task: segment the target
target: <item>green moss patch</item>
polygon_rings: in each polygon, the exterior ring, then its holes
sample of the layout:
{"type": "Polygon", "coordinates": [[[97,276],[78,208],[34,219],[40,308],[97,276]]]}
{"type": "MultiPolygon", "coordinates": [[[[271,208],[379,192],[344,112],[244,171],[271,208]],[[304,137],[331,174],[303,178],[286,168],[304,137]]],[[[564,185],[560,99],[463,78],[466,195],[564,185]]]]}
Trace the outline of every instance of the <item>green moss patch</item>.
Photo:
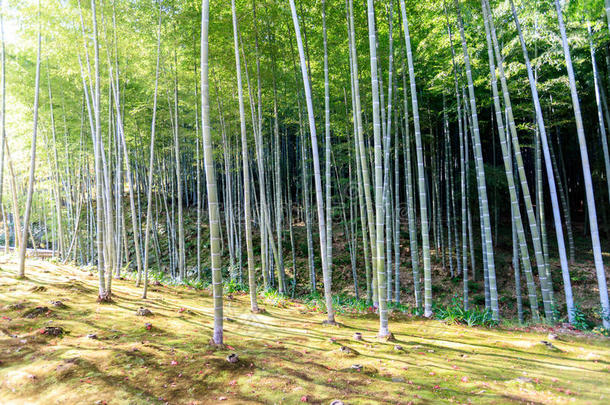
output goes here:
{"type": "Polygon", "coordinates": [[[279,403],[292,404],[301,402],[327,404],[336,398],[350,404],[465,403],[608,403],[610,397],[610,341],[606,338],[587,338],[566,336],[547,345],[545,333],[446,325],[438,321],[413,318],[393,319],[389,325],[396,341],[385,341],[377,338],[378,321],[372,316],[339,315],[340,328],[323,326],[324,314],[303,311],[303,306],[284,299],[279,308],[269,299],[260,301],[267,311],[263,314],[250,313],[248,296],[236,294],[225,305],[225,347],[216,348],[209,346],[213,325],[212,299],[208,291],[168,286],[152,289],[147,300],[141,300],[141,291],[128,280],[113,280],[114,300],[111,304],[96,304],[96,278],[78,268],[33,261],[26,270],[27,280],[15,280],[16,264],[4,263],[0,272],[0,397],[4,403],[79,403],[148,404],[279,403]],[[69,332],[58,337],[42,334],[46,327],[60,327],[69,332]],[[23,315],[28,311],[45,305],[51,309],[29,319],[23,315]],[[139,307],[149,308],[154,315],[147,317],[135,316],[139,307]],[[229,363],[226,357],[232,353],[238,354],[239,362],[229,363]],[[58,309],[50,303],[60,299],[67,307],[58,309]],[[353,339],[355,332],[362,333],[363,341],[353,339]]]}

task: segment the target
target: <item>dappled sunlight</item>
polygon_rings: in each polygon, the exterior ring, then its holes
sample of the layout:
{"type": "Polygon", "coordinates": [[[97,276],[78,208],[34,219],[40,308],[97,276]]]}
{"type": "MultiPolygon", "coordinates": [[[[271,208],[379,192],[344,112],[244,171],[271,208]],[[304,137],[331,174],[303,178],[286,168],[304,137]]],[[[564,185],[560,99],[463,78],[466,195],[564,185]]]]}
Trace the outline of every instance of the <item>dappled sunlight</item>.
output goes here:
{"type": "Polygon", "coordinates": [[[286,308],[265,307],[266,313],[254,314],[249,311],[249,296],[236,294],[225,302],[225,349],[215,349],[208,345],[213,330],[211,292],[155,285],[147,300],[140,299],[141,291],[125,280],[114,280],[114,304],[96,304],[96,277],[84,269],[32,260],[26,280],[15,281],[16,265],[4,258],[0,272],[0,304],[2,311],[0,349],[2,354],[0,395],[9,403],[58,401],[70,403],[103,400],[109,403],[216,403],[221,397],[231,403],[295,403],[306,397],[308,402],[327,403],[336,398],[353,403],[398,403],[453,402],[504,403],[517,402],[550,403],[577,402],[602,403],[610,396],[609,384],[598,384],[610,377],[610,346],[605,338],[589,339],[562,337],[552,343],[557,351],[547,351],[539,345],[546,337],[536,333],[446,325],[438,321],[407,318],[391,322],[390,327],[396,338],[395,343],[377,340],[377,321],[366,317],[352,316],[338,317],[341,326],[322,326],[323,314],[304,313],[301,303],[289,301],[286,308]],[[23,312],[36,306],[47,306],[51,312],[32,319],[22,318],[23,312]],[[44,336],[39,331],[47,325],[61,326],[67,333],[62,337],[44,336]],[[135,311],[142,306],[151,310],[153,316],[137,317],[135,311]],[[231,364],[224,359],[232,351],[239,355],[239,363],[231,364]],[[49,304],[51,300],[61,300],[67,307],[56,308],[49,304]],[[11,304],[24,303],[22,310],[9,309],[11,304]],[[361,342],[352,338],[355,331],[362,333],[361,342]],[[144,323],[153,324],[148,331],[144,323]]]}
{"type": "Polygon", "coordinates": [[[473,403],[610,404],[610,302],[608,295],[610,248],[610,112],[606,93],[610,87],[610,9],[598,1],[358,1],[348,0],[284,1],[0,0],[0,404],[323,404],[328,405],[473,403]]]}

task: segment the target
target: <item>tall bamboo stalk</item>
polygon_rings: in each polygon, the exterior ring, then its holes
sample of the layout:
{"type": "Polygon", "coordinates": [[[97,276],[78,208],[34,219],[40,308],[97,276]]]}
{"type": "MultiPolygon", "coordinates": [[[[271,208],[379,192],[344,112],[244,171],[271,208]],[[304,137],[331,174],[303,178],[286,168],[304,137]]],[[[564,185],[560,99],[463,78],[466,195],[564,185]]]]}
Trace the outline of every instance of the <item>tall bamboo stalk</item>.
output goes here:
{"type": "Polygon", "coordinates": [[[40,0],[38,2],[38,25],[37,48],[37,55],[35,79],[33,118],[33,128],[31,144],[30,165],[29,177],[23,225],[20,249],[18,269],[18,277],[21,278],[25,277],[25,261],[27,249],[28,230],[29,228],[32,203],[33,191],[35,179],[36,148],[38,125],[39,84],[40,80],[41,50],[41,32],[40,9],[40,0]]]}
{"type": "Polygon", "coordinates": [[[202,141],[205,167],[210,227],[210,247],[214,308],[214,318],[213,343],[217,345],[223,345],[223,292],[221,266],[220,231],[220,215],[216,179],[216,173],[212,148],[209,112],[209,79],[208,56],[209,12],[209,0],[202,0],[201,43],[201,109],[202,141]]]}
{"type": "Polygon", "coordinates": [[[314,168],[314,177],[318,215],[318,221],[322,267],[324,280],[324,287],[327,315],[327,323],[335,323],[334,310],[332,303],[332,299],[331,278],[328,267],[326,252],[327,246],[324,204],[322,190],[317,138],[312,96],[303,43],[301,36],[300,28],[294,0],[290,0],[292,16],[300,59],[303,83],[305,94],[310,130],[311,144],[314,168]]]}
{"type": "Polygon", "coordinates": [[[235,0],[231,0],[234,37],[234,48],[236,65],[240,124],[243,180],[244,215],[246,238],[247,261],[251,311],[258,311],[257,297],[256,292],[256,278],[254,264],[254,258],[252,236],[252,226],[250,193],[251,189],[248,150],[246,131],[245,112],[243,98],[243,90],[241,74],[241,67],[238,42],[238,23],[235,8],[235,0]]]}
{"type": "Polygon", "coordinates": [[[412,52],[407,18],[405,4],[404,0],[401,0],[400,4],[403,23],[403,27],[409,75],[415,138],[418,186],[422,240],[422,248],[424,279],[424,316],[428,317],[432,317],[432,290],[430,248],[429,225],[427,200],[426,179],[424,169],[424,157],[419,114],[419,110],[416,84],[412,52]]]}
{"type": "Polygon", "coordinates": [[[601,304],[603,324],[606,329],[610,328],[610,305],[608,297],[608,291],[599,235],[593,185],[581,112],[580,107],[580,103],[576,87],[576,81],[571,58],[561,6],[558,0],[554,0],[560,33],[562,40],[562,44],[568,76],[570,91],[574,113],[581,158],[584,182],[590,233],[601,304]]]}
{"type": "Polygon", "coordinates": [[[370,63],[371,67],[371,75],[373,118],[374,146],[375,183],[376,243],[376,263],[375,270],[377,274],[379,315],[380,321],[379,332],[379,336],[382,337],[389,335],[387,311],[387,292],[384,249],[384,228],[385,224],[383,175],[381,128],[381,120],[379,108],[380,101],[379,96],[378,69],[376,52],[377,42],[376,38],[375,15],[373,0],[367,0],[370,63]]]}
{"type": "Polygon", "coordinates": [[[162,19],[161,4],[159,1],[159,11],[157,35],[156,67],[155,74],[155,86],[153,100],[153,105],[151,129],[151,137],[149,151],[148,187],[147,194],[147,214],[145,230],[144,255],[144,264],[143,262],[144,277],[143,298],[147,298],[148,279],[149,245],[150,231],[152,219],[152,197],[155,147],[156,122],[158,86],[160,62],[161,42],[161,23],[162,19]]]}
{"type": "Polygon", "coordinates": [[[496,279],[494,258],[490,219],[485,176],[479,130],[479,126],[472,74],[470,59],[465,36],[463,23],[460,10],[459,0],[455,0],[455,4],[462,42],[463,51],[470,103],[470,112],[472,123],[473,146],[475,154],[475,166],[477,174],[477,178],[478,192],[480,201],[483,231],[485,243],[485,252],[487,263],[487,269],[489,284],[490,301],[493,318],[499,320],[498,294],[496,284],[496,279]]]}

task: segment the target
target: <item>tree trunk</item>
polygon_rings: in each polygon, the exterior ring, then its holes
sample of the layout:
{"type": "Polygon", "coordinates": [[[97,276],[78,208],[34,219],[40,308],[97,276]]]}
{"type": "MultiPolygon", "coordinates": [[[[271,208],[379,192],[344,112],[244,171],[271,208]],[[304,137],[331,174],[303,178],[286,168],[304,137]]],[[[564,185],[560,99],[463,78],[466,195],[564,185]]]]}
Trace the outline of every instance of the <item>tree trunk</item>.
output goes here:
{"type": "Polygon", "coordinates": [[[223,345],[223,291],[221,267],[220,232],[220,217],[216,179],[216,172],[214,162],[210,129],[209,107],[208,54],[209,4],[209,0],[202,0],[201,47],[201,109],[202,141],[204,156],[209,214],[210,234],[210,246],[214,307],[214,318],[213,343],[217,345],[223,345]]]}
{"type": "Polygon", "coordinates": [[[485,251],[487,262],[487,269],[489,281],[489,288],[491,309],[494,320],[499,320],[499,312],[493,248],[486,184],[479,130],[479,126],[471,68],[462,19],[460,11],[459,0],[455,0],[455,3],[462,43],[470,101],[470,111],[472,122],[472,127],[473,145],[475,153],[475,162],[477,174],[477,183],[482,211],[481,212],[485,243],[485,251]]]}
{"type": "MultiPolygon", "coordinates": [[[[561,6],[558,0],[554,0],[557,15],[568,76],[579,144],[583,173],[590,232],[597,277],[602,313],[603,325],[606,329],[610,329],[610,305],[608,297],[608,292],[599,235],[593,185],[589,163],[586,141],[578,96],[576,86],[576,82],[565,28],[563,18],[561,6]]],[[[564,285],[566,280],[564,274],[564,285]]]]}
{"type": "MultiPolygon", "coordinates": [[[[155,77],[155,86],[153,100],[153,105],[151,129],[151,138],[149,150],[148,188],[147,193],[147,206],[144,249],[144,262],[143,264],[144,276],[143,299],[147,298],[148,279],[149,245],[149,241],[152,216],[152,193],[153,185],[155,140],[156,130],[156,124],[157,102],[159,74],[161,45],[161,23],[162,11],[159,7],[158,27],[157,32],[157,51],[155,77]]],[[[157,270],[161,271],[161,267],[157,270]]]]}
{"type": "Polygon", "coordinates": [[[326,252],[327,246],[324,205],[321,182],[320,166],[315,121],[311,91],[304,51],[296,8],[293,0],[290,0],[293,21],[300,58],[302,74],[308,113],[314,169],[314,177],[316,192],[321,257],[324,282],[325,298],[328,318],[326,322],[335,324],[334,311],[332,304],[332,299],[331,278],[328,267],[326,252]]]}
{"type": "Polygon", "coordinates": [[[421,229],[422,235],[422,249],[424,273],[424,316],[429,317],[433,316],[432,309],[432,289],[429,228],[426,182],[424,167],[424,157],[420,124],[416,84],[408,23],[404,0],[401,0],[400,4],[402,17],[409,74],[415,136],[419,196],[421,229]]]}
{"type": "Polygon", "coordinates": [[[258,308],[256,290],[256,280],[254,258],[252,236],[251,201],[250,190],[251,192],[249,163],[244,104],[243,99],[243,90],[241,74],[241,67],[238,42],[238,24],[235,8],[235,0],[231,0],[234,37],[234,46],[236,66],[239,107],[240,120],[241,140],[243,180],[244,184],[243,188],[244,198],[244,215],[246,238],[247,260],[251,311],[256,312],[258,308]]]}
{"type": "Polygon", "coordinates": [[[20,248],[18,275],[19,279],[25,277],[25,261],[27,249],[28,230],[32,205],[32,201],[35,178],[36,148],[38,125],[38,113],[39,91],[41,56],[41,40],[40,5],[40,0],[38,2],[38,22],[37,53],[35,80],[35,87],[33,121],[33,130],[31,142],[30,167],[28,187],[23,224],[23,229],[20,248]]]}

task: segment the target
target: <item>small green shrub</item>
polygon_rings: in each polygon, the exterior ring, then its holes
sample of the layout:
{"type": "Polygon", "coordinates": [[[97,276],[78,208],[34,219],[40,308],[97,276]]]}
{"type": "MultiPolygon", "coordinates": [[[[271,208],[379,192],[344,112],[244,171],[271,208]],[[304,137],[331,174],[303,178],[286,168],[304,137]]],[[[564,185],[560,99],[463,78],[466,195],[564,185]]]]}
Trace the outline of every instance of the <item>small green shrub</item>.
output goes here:
{"type": "Polygon", "coordinates": [[[394,311],[400,312],[403,313],[409,313],[411,312],[409,307],[408,306],[401,303],[397,303],[394,301],[390,302],[388,302],[388,308],[394,311]]]}
{"type": "Polygon", "coordinates": [[[187,279],[182,283],[185,285],[198,290],[202,290],[208,287],[210,283],[204,280],[194,279],[187,279]]]}
{"type": "Polygon", "coordinates": [[[605,313],[605,312],[601,305],[598,305],[594,312],[597,319],[598,317],[603,323],[604,319],[606,321],[610,321],[610,313],[605,313]]]}
{"type": "Polygon", "coordinates": [[[423,316],[424,313],[423,308],[414,307],[411,311],[411,314],[415,316],[423,316]]]}
{"type": "Polygon", "coordinates": [[[576,269],[571,270],[570,275],[571,281],[574,283],[578,283],[586,281],[588,277],[585,271],[579,268],[574,268],[576,269]]]}
{"type": "Polygon", "coordinates": [[[554,302],[551,305],[551,310],[553,314],[553,320],[556,321],[560,319],[561,315],[559,310],[554,302]]]}
{"type": "Polygon", "coordinates": [[[238,292],[242,293],[246,293],[250,290],[247,284],[241,283],[233,279],[228,280],[230,281],[224,283],[224,292],[228,294],[230,293],[234,293],[238,292]]]}
{"type": "Polygon", "coordinates": [[[437,319],[449,324],[460,324],[470,326],[484,326],[489,327],[497,325],[497,321],[493,320],[492,314],[489,309],[480,310],[477,306],[465,310],[461,299],[456,296],[454,296],[450,305],[443,307],[439,305],[433,306],[437,319]]]}
{"type": "Polygon", "coordinates": [[[272,306],[281,307],[286,307],[289,299],[289,297],[283,294],[280,294],[277,290],[273,289],[263,290],[261,294],[265,303],[272,306]]]}
{"type": "MultiPolygon", "coordinates": [[[[367,313],[374,312],[375,308],[365,299],[352,296],[345,294],[337,294],[332,296],[333,308],[337,314],[346,314],[367,313]]],[[[318,292],[314,292],[303,297],[303,301],[306,306],[320,312],[326,312],[326,304],[324,296],[318,292]]],[[[388,303],[388,307],[392,309],[397,309],[404,307],[393,303],[388,303]]]]}
{"type": "Polygon", "coordinates": [[[591,325],[588,320],[586,316],[582,310],[579,304],[575,302],[574,307],[572,314],[573,316],[573,320],[572,324],[576,329],[581,330],[587,330],[591,328],[591,325]]]}

